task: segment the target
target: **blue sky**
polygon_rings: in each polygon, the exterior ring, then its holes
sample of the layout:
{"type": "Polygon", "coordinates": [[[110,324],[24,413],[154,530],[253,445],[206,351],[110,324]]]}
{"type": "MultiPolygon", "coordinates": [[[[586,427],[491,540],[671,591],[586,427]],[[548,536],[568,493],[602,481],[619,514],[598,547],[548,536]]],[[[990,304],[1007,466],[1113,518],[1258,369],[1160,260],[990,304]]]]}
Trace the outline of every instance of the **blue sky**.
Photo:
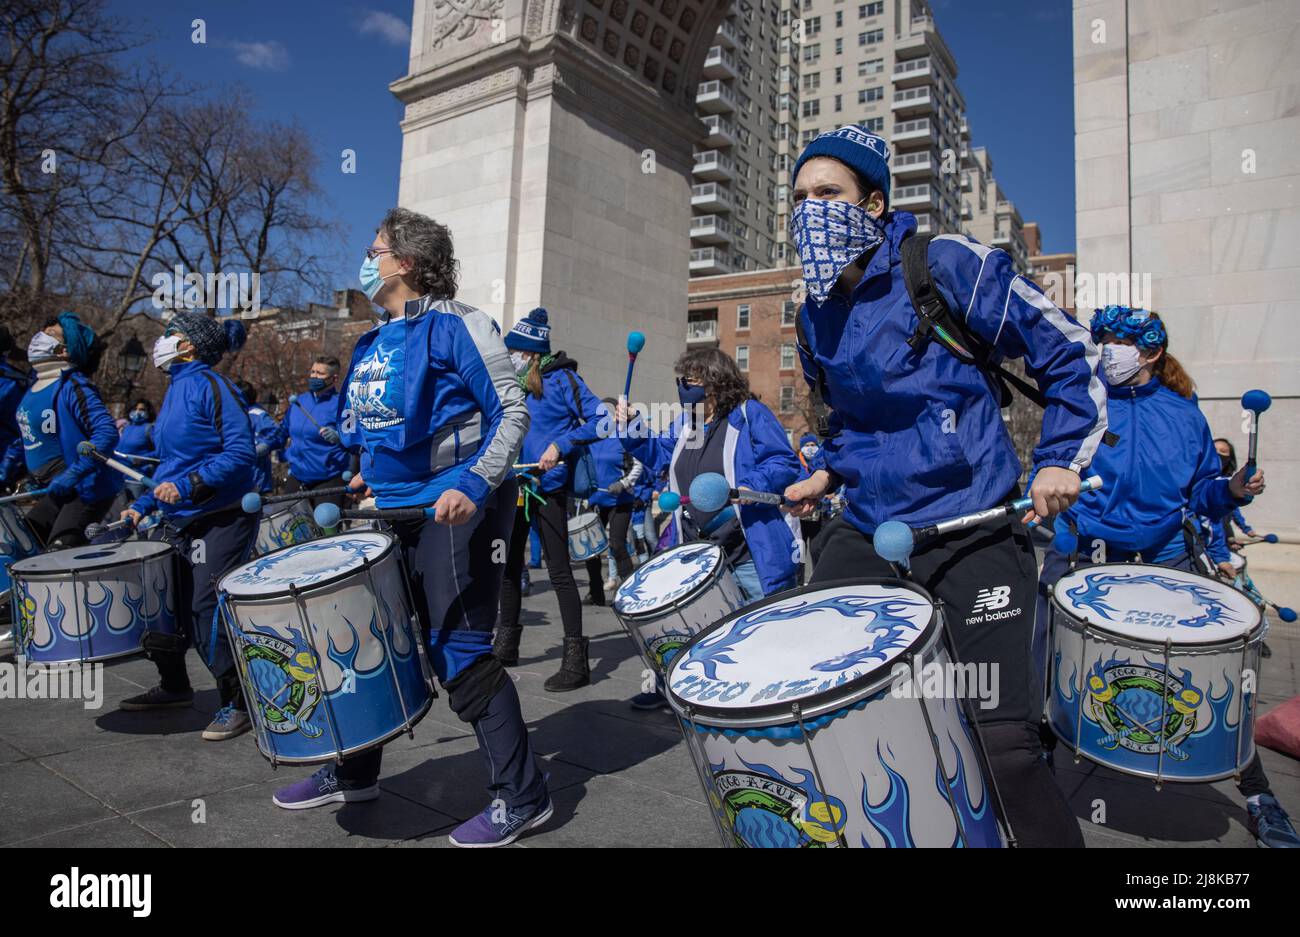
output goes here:
{"type": "MultiPolygon", "coordinates": [[[[386,87],[406,72],[412,0],[111,0],[109,9],[152,40],[142,51],[205,93],[217,96],[236,84],[248,90],[259,117],[298,120],[310,134],[321,159],[318,179],[327,197],[322,213],[340,223],[347,248],[340,254],[329,241],[323,245],[335,253],[336,286],[353,285],[362,254],[383,211],[397,201],[401,107],[386,87]],[[206,20],[207,44],[191,43],[191,22],[197,17],[206,20]],[[357,151],[357,173],[341,172],[342,149],[357,151]]],[[[958,83],[965,97],[974,141],[991,152],[996,176],[1025,219],[1040,221],[1049,251],[1072,250],[1074,234],[1072,71],[1069,0],[931,0],[939,25],[959,64],[958,83]]]]}

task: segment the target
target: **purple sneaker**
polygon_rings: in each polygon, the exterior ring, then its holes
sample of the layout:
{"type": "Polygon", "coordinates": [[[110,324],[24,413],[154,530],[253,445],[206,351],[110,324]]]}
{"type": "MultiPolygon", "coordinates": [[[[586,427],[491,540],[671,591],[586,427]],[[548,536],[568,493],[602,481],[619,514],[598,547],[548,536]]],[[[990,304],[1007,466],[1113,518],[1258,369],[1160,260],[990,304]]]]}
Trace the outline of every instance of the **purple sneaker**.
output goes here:
{"type": "Polygon", "coordinates": [[[525,832],[546,822],[553,815],[553,806],[548,795],[539,807],[518,814],[512,809],[490,805],[479,814],[457,827],[448,838],[453,845],[464,848],[486,848],[510,845],[525,832]]]}
{"type": "Polygon", "coordinates": [[[279,807],[292,810],[308,809],[336,802],[362,802],[378,799],[380,791],[377,782],[366,787],[351,789],[344,789],[336,777],[332,766],[326,765],[310,776],[275,793],[272,801],[279,807]]]}

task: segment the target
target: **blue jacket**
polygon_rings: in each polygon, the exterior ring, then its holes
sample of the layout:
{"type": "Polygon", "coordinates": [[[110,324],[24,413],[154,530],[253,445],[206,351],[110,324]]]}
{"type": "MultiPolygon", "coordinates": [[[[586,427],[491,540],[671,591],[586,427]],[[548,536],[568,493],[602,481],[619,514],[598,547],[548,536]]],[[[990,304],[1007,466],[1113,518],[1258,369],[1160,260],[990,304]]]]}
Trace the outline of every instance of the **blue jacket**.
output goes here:
{"type": "MultiPolygon", "coordinates": [[[[749,400],[727,414],[726,476],[731,487],[743,487],[758,491],[779,493],[800,478],[801,466],[787,439],[783,427],[769,409],[757,400],[749,400]]],[[[766,595],[793,586],[803,550],[797,521],[774,505],[746,503],[739,505],[740,525],[766,595]]],[[[650,433],[639,417],[633,419],[621,439],[623,445],[654,476],[665,468],[670,468],[691,434],[686,428],[689,417],[683,415],[665,434],[650,433]]],[[[684,542],[681,527],[682,512],[680,508],[673,515],[676,543],[684,542]]],[[[667,490],[678,491],[674,474],[670,469],[667,490]]]]}
{"type": "MultiPolygon", "coordinates": [[[[156,458],[156,447],[153,440],[153,422],[138,424],[129,422],[121,429],[117,449],[118,453],[156,458]]],[[[127,462],[148,475],[153,464],[132,459],[127,462]]]]}
{"type": "Polygon", "coordinates": [[[287,439],[287,434],[282,426],[274,420],[266,410],[257,405],[246,408],[254,436],[255,449],[265,446],[263,453],[257,456],[254,468],[254,490],[264,493],[273,490],[273,481],[271,459],[271,452],[283,447],[287,439]]]}
{"type": "Polygon", "coordinates": [[[350,455],[344,446],[327,442],[320,434],[320,428],[329,427],[340,430],[338,415],[343,399],[337,388],[330,388],[318,395],[311,392],[299,393],[287,408],[281,426],[289,441],[285,452],[292,476],[305,486],[331,479],[340,479],[342,472],[349,467],[350,455]]]}
{"type": "Polygon", "coordinates": [[[1086,492],[1056,523],[1073,523],[1077,528],[1080,552],[1093,553],[1095,540],[1103,540],[1111,550],[1141,554],[1146,561],[1160,563],[1185,550],[1181,527],[1186,510],[1218,522],[1237,505],[1228,490],[1228,478],[1220,476],[1221,464],[1208,423],[1194,400],[1185,399],[1155,379],[1137,387],[1107,387],[1110,399],[1108,411],[1111,429],[1120,437],[1115,446],[1101,446],[1092,464],[1092,472],[1103,478],[1102,490],[1086,492]]]}
{"type": "Polygon", "coordinates": [[[187,518],[229,506],[253,489],[255,455],[252,429],[241,396],[230,381],[201,361],[190,361],[171,365],[170,383],[157,418],[154,436],[160,462],[151,476],[158,483],[170,481],[176,485],[182,499],[173,506],[156,501],[151,490],[138,497],[131,507],[143,514],[161,508],[167,518],[187,518]],[[196,506],[189,473],[195,472],[212,494],[196,506]]]}
{"type": "Polygon", "coordinates": [[[89,503],[114,497],[122,489],[124,478],[122,474],[90,456],[78,454],[77,446],[88,439],[102,455],[111,456],[118,443],[118,433],[115,422],[103,404],[98,391],[90,379],[78,370],[66,370],[58,379],[59,385],[56,391],[55,404],[58,437],[65,468],[58,477],[72,484],[80,500],[89,503]]]}
{"type": "MultiPolygon", "coordinates": [[[[848,301],[835,293],[819,306],[808,300],[799,313],[808,348],[799,347],[805,379],[815,387],[819,368],[826,378],[825,401],[831,409],[830,436],[823,441],[827,465],[843,482],[848,505],[845,517],[866,534],[889,518],[917,526],[995,505],[1016,483],[1022,471],[994,394],[982,372],[933,340],[918,353],[907,344],[918,322],[903,279],[900,245],[916,228],[914,216],[896,211],[888,217],[886,235],[848,301]]],[[[1027,372],[1048,398],[1040,441],[1034,452],[1034,467],[1059,466],[1081,471],[1089,465],[1106,429],[1106,393],[1096,370],[1101,357],[1088,332],[1015,271],[1010,255],[958,235],[941,235],[929,247],[931,275],[953,314],[1006,358],[1023,358],[1027,372]]]]}
{"type": "Polygon", "coordinates": [[[587,387],[577,372],[577,363],[560,351],[542,373],[543,397],[537,398],[530,393],[525,394],[531,422],[523,443],[519,461],[523,463],[535,463],[553,442],[567,461],[541,476],[539,488],[543,492],[553,492],[566,488],[573,470],[572,457],[578,445],[594,443],[599,438],[602,419],[601,402],[587,387]]]}
{"type": "Polygon", "coordinates": [[[401,506],[402,497],[388,487],[416,481],[439,480],[432,488],[432,497],[454,487],[480,507],[509,474],[528,424],[528,410],[495,321],[482,311],[453,300],[434,301],[428,296],[407,303],[402,394],[401,420],[382,438],[369,436],[361,424],[365,416],[362,389],[391,379],[384,362],[371,355],[360,375],[353,376],[378,339],[379,327],[359,337],[342,387],[346,392],[340,415],[343,445],[362,449],[361,471],[381,507],[401,506]]]}
{"type": "Polygon", "coordinates": [[[636,460],[628,460],[628,454],[618,438],[602,438],[592,444],[591,451],[595,461],[598,490],[587,499],[591,505],[606,507],[634,504],[641,478],[649,473],[636,460]],[[625,479],[627,488],[616,496],[605,490],[611,485],[625,479]],[[625,460],[631,461],[631,467],[625,472],[625,460]]]}
{"type": "Polygon", "coordinates": [[[0,485],[16,480],[26,473],[21,434],[17,424],[16,411],[30,383],[29,376],[0,358],[0,485]]]}

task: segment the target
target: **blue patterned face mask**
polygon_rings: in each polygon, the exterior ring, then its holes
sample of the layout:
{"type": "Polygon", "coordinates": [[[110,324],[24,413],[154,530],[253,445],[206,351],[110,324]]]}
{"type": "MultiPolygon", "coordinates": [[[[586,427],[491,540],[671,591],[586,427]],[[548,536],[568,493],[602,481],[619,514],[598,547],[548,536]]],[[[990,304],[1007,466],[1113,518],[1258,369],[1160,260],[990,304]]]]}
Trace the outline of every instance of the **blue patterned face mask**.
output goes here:
{"type": "Polygon", "coordinates": [[[825,301],[842,272],[865,252],[879,245],[885,238],[884,225],[858,204],[835,200],[806,198],[797,204],[791,216],[791,232],[801,258],[804,280],[808,296],[818,304],[825,301]]]}

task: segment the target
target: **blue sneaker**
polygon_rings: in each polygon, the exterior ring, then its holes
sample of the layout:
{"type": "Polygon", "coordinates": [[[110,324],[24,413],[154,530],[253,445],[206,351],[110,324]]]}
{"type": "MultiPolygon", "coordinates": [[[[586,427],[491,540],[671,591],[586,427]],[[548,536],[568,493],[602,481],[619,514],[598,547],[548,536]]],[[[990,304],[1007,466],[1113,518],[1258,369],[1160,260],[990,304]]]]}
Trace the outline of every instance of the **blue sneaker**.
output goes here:
{"type": "Polygon", "coordinates": [[[230,739],[249,731],[251,727],[251,721],[246,711],[227,704],[214,715],[213,720],[202,732],[203,740],[218,741],[230,739]]]}
{"type": "Polygon", "coordinates": [[[276,792],[272,799],[275,805],[285,809],[295,810],[308,809],[332,803],[373,801],[379,797],[379,787],[377,782],[368,786],[352,789],[345,789],[335,775],[333,766],[326,765],[309,777],[276,792]]]}
{"type": "Polygon", "coordinates": [[[490,805],[479,814],[457,827],[448,837],[453,845],[464,848],[488,848],[509,845],[525,832],[539,826],[553,815],[553,805],[548,795],[539,807],[519,813],[513,809],[490,805]]]}
{"type": "Polygon", "coordinates": [[[1257,845],[1262,848],[1300,848],[1300,838],[1280,804],[1271,794],[1266,793],[1259,796],[1257,804],[1247,803],[1249,831],[1256,837],[1257,845]]]}

